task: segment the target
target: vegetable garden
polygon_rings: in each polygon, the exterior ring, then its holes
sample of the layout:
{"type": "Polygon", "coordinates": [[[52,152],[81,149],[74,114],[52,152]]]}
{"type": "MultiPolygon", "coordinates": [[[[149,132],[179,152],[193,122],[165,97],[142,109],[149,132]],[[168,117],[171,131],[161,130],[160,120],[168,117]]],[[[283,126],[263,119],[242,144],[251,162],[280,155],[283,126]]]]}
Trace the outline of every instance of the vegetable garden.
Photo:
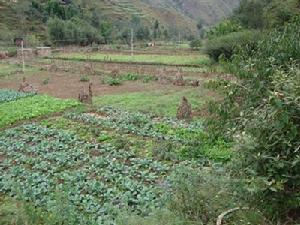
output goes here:
{"type": "Polygon", "coordinates": [[[22,196],[22,201],[30,202],[36,207],[47,210],[51,209],[51,204],[57,204],[58,196],[63,196],[65,202],[72,207],[76,215],[74,219],[79,224],[114,224],[117,213],[121,210],[126,210],[141,215],[146,215],[164,205],[163,196],[169,188],[168,177],[177,164],[191,156],[196,158],[211,159],[222,162],[227,161],[231,156],[230,146],[220,142],[219,147],[224,151],[214,151],[208,150],[212,144],[204,130],[202,122],[198,120],[188,123],[171,118],[137,112],[129,112],[108,106],[94,107],[90,109],[82,108],[76,100],[63,100],[43,95],[37,95],[30,93],[22,93],[4,88],[0,93],[0,126],[2,130],[0,134],[0,166],[2,173],[0,185],[0,192],[11,197],[22,196]],[[30,124],[27,119],[35,119],[30,124]],[[57,115],[51,113],[63,112],[57,115]]]}
{"type": "Polygon", "coordinates": [[[36,95],[32,93],[22,93],[6,89],[0,91],[0,113],[1,117],[0,124],[2,128],[0,135],[0,167],[2,174],[0,182],[0,192],[10,197],[21,196],[23,201],[30,202],[36,207],[49,210],[59,196],[63,196],[65,202],[69,205],[74,206],[75,215],[74,220],[79,224],[114,224],[116,216],[121,209],[141,215],[147,215],[163,205],[162,197],[169,189],[168,177],[177,165],[194,151],[202,155],[192,155],[196,158],[204,158],[219,161],[227,161],[231,156],[230,146],[223,143],[218,143],[222,151],[209,151],[211,143],[203,128],[203,123],[199,120],[188,123],[169,117],[159,117],[153,114],[148,114],[137,112],[129,112],[111,107],[76,108],[80,104],[74,100],[63,100],[43,95],[36,95]],[[33,122],[27,122],[30,118],[36,118],[33,122]],[[62,114],[50,114],[62,111],[62,114]]]}
{"type": "Polygon", "coordinates": [[[129,207],[133,210],[145,213],[153,207],[159,207],[159,202],[158,198],[162,190],[158,184],[160,179],[164,177],[170,167],[159,162],[149,159],[137,158],[133,153],[117,149],[113,146],[108,144],[100,144],[84,142],[68,132],[48,128],[35,124],[21,126],[7,130],[2,133],[0,140],[0,148],[4,158],[1,167],[3,174],[1,181],[1,192],[8,193],[13,196],[19,191],[26,200],[32,201],[38,206],[43,206],[49,204],[51,200],[55,200],[55,192],[59,191],[62,192],[67,189],[67,195],[72,204],[76,205],[78,210],[83,214],[92,216],[94,220],[103,221],[112,220],[113,216],[109,211],[115,207],[129,207]]]}

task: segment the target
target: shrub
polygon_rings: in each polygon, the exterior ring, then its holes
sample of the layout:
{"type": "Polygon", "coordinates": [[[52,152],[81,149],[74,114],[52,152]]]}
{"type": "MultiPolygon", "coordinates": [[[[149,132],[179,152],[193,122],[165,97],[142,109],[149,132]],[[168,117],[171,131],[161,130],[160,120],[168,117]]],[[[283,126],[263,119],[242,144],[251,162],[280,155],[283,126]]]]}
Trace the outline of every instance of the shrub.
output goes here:
{"type": "MultiPolygon", "coordinates": [[[[124,225],[182,225],[186,224],[193,225],[206,224],[211,225],[216,223],[217,218],[221,213],[233,208],[241,206],[245,206],[243,201],[238,198],[243,191],[240,187],[240,183],[226,175],[226,171],[220,168],[214,167],[200,167],[193,163],[181,163],[171,175],[165,185],[167,189],[165,199],[164,206],[161,210],[152,212],[149,216],[145,217],[138,216],[131,213],[123,213],[118,216],[117,220],[117,224],[124,225]]],[[[262,216],[254,209],[247,209],[234,212],[229,216],[224,218],[225,224],[266,224],[262,216]]]]}
{"type": "Polygon", "coordinates": [[[82,76],[80,79],[81,82],[89,82],[90,80],[91,79],[87,76],[82,76]]]}
{"type": "Polygon", "coordinates": [[[234,163],[237,173],[247,178],[249,194],[256,205],[260,205],[270,218],[276,220],[288,217],[292,211],[299,215],[300,204],[299,193],[300,179],[298,175],[300,170],[299,150],[300,142],[300,103],[299,99],[300,93],[300,70],[299,66],[300,50],[300,29],[300,19],[297,19],[283,28],[271,31],[258,45],[256,50],[252,52],[245,48],[239,49],[233,59],[232,64],[229,64],[229,72],[237,75],[239,82],[228,84],[224,92],[225,96],[224,103],[216,108],[218,112],[218,125],[215,129],[236,139],[238,149],[234,163]]]}
{"type": "Polygon", "coordinates": [[[202,47],[202,39],[195,39],[190,42],[190,47],[193,49],[198,49],[202,47]]]}
{"type": "Polygon", "coordinates": [[[8,57],[13,57],[17,56],[17,49],[15,48],[9,48],[8,51],[8,57]]]}
{"type": "Polygon", "coordinates": [[[207,36],[209,39],[213,39],[222,36],[227,35],[234,32],[238,32],[242,31],[243,28],[242,27],[239,23],[233,20],[225,20],[221,22],[208,31],[207,36]]]}
{"type": "Polygon", "coordinates": [[[47,79],[44,79],[42,83],[43,85],[47,85],[49,82],[50,78],[45,78],[47,79]]]}
{"type": "Polygon", "coordinates": [[[247,31],[235,32],[219,37],[209,40],[207,42],[204,48],[205,53],[208,54],[210,58],[217,62],[221,56],[225,57],[225,59],[230,59],[234,53],[234,49],[239,46],[244,46],[248,45],[250,47],[254,49],[257,43],[258,36],[259,36],[257,32],[255,31],[251,31],[247,31]]]}
{"type": "Polygon", "coordinates": [[[105,79],[104,82],[104,83],[109,85],[112,86],[117,86],[122,84],[122,82],[119,78],[115,78],[109,77],[105,79]]]}
{"type": "Polygon", "coordinates": [[[131,73],[129,73],[122,77],[123,79],[124,80],[133,81],[138,80],[139,76],[138,78],[138,75],[131,73]]]}

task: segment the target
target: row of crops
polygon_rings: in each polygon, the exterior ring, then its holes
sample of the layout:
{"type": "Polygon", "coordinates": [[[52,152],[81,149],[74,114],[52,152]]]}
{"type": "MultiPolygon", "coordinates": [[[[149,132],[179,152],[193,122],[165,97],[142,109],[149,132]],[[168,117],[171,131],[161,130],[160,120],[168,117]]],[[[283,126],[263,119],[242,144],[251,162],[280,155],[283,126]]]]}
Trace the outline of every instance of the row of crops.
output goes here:
{"type": "Polygon", "coordinates": [[[51,129],[35,124],[31,124],[9,129],[1,133],[0,142],[0,149],[2,161],[0,168],[2,172],[0,187],[0,191],[13,196],[20,194],[27,200],[34,202],[38,206],[45,206],[55,199],[55,193],[65,191],[72,205],[76,205],[79,212],[99,221],[112,221],[114,215],[108,212],[113,208],[129,208],[138,213],[146,213],[150,210],[160,205],[159,197],[162,193],[164,185],[162,181],[169,170],[167,165],[151,159],[138,158],[132,152],[120,150],[109,144],[103,144],[91,143],[80,140],[74,135],[61,130],[51,129]]]}
{"type": "Polygon", "coordinates": [[[206,132],[205,132],[201,121],[196,121],[189,123],[170,118],[157,117],[147,114],[136,112],[132,113],[110,107],[102,107],[91,113],[69,113],[65,115],[65,118],[72,120],[81,122],[90,126],[99,126],[108,129],[113,129],[121,134],[134,135],[145,138],[149,138],[171,144],[170,148],[175,148],[180,151],[176,154],[183,155],[188,155],[188,158],[196,156],[197,157],[203,157],[218,161],[225,161],[229,160],[232,154],[231,147],[230,145],[221,140],[217,140],[212,143],[206,132]],[[196,152],[194,156],[192,152],[196,152]]]}
{"type": "Polygon", "coordinates": [[[187,123],[170,118],[164,118],[137,112],[128,112],[110,107],[93,107],[89,110],[75,110],[58,115],[48,116],[35,122],[25,122],[29,119],[54,112],[62,112],[71,107],[78,106],[78,102],[74,100],[62,100],[43,95],[24,94],[13,91],[1,90],[0,95],[3,100],[0,104],[0,127],[7,129],[0,131],[0,193],[12,197],[21,197],[22,201],[28,201],[39,209],[50,210],[59,205],[58,196],[63,197],[65,205],[74,207],[75,212],[74,216],[75,224],[115,224],[116,215],[121,211],[126,210],[141,215],[148,215],[152,210],[162,207],[164,195],[172,190],[172,183],[168,178],[183,158],[179,157],[157,157],[166,153],[171,153],[177,156],[181,155],[177,150],[189,152],[195,149],[205,157],[217,160],[227,160],[231,153],[228,147],[219,148],[214,152],[205,151],[209,139],[204,131],[202,123],[198,121],[187,123]],[[23,125],[17,125],[16,121],[23,121],[23,125]],[[9,124],[15,127],[8,128],[9,124]],[[148,154],[148,150],[153,152],[148,154]]]}
{"type": "Polygon", "coordinates": [[[63,100],[44,95],[36,95],[33,93],[27,93],[19,92],[12,90],[2,89],[0,92],[0,127],[8,126],[18,121],[32,118],[55,112],[59,112],[64,110],[67,108],[75,106],[79,104],[76,100],[63,100]]]}
{"type": "Polygon", "coordinates": [[[13,90],[7,89],[3,89],[1,90],[0,91],[0,103],[8,102],[16,100],[22,98],[32,96],[34,95],[34,93],[30,93],[18,92],[13,90]]]}

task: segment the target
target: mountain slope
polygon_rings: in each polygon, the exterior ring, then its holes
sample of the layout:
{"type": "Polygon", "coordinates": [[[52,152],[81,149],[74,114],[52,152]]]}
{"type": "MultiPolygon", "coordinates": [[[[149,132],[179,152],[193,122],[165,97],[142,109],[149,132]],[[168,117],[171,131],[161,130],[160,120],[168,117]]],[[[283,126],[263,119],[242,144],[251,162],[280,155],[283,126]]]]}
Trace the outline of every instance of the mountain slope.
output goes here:
{"type": "MultiPolygon", "coordinates": [[[[144,26],[147,26],[152,32],[156,19],[159,23],[161,31],[166,30],[174,37],[181,33],[185,37],[198,34],[197,25],[200,20],[203,25],[208,26],[212,25],[231,13],[234,8],[238,5],[240,0],[70,0],[70,2],[77,7],[81,14],[81,18],[90,22],[94,12],[99,17],[101,21],[106,21],[113,25],[115,36],[126,28],[128,29],[131,25],[133,17],[138,18],[144,26]]],[[[32,34],[45,38],[47,29],[45,15],[50,12],[40,11],[32,7],[32,2],[42,5],[48,4],[50,0],[15,0],[2,0],[0,3],[0,40],[7,39],[8,33],[12,33],[12,36],[16,36],[32,34]]],[[[60,0],[52,0],[50,2],[63,2],[60,0]]]]}

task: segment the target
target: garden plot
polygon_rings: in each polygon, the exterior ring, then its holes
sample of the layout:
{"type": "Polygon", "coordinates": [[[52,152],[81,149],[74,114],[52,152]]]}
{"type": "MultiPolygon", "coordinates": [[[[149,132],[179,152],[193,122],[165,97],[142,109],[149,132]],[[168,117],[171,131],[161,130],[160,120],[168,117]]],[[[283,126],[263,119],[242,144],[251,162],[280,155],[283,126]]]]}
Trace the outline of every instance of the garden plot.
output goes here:
{"type": "Polygon", "coordinates": [[[103,107],[91,113],[69,113],[65,115],[66,118],[72,120],[81,122],[90,126],[100,127],[107,130],[113,130],[121,134],[139,136],[137,137],[148,138],[160,142],[160,146],[158,146],[159,152],[155,151],[146,154],[154,157],[165,158],[169,158],[169,155],[174,155],[175,153],[177,159],[186,157],[207,158],[218,161],[226,161],[230,159],[232,152],[230,149],[230,145],[221,140],[217,140],[211,141],[203,129],[202,123],[199,121],[195,121],[190,124],[170,118],[164,117],[156,117],[152,115],[141,113],[131,113],[113,108],[109,107],[103,107]]]}
{"type": "Polygon", "coordinates": [[[35,124],[21,126],[2,132],[0,138],[0,151],[2,160],[0,164],[1,174],[0,191],[11,196],[20,195],[26,200],[33,202],[36,206],[45,207],[56,201],[56,193],[64,193],[71,205],[76,206],[78,219],[82,219],[82,215],[100,224],[114,220],[114,209],[129,209],[139,214],[147,214],[152,209],[160,206],[160,197],[164,191],[163,180],[169,170],[168,166],[156,161],[149,159],[138,158],[131,152],[118,149],[109,144],[99,144],[86,142],[78,139],[76,135],[61,130],[51,129],[35,124]]]}
{"type": "Polygon", "coordinates": [[[13,90],[7,89],[0,89],[0,103],[8,102],[16,100],[27,97],[35,95],[34,93],[30,93],[18,92],[13,90]]]}
{"type": "Polygon", "coordinates": [[[184,55],[167,55],[157,54],[159,55],[151,54],[140,54],[132,56],[129,53],[128,55],[120,53],[115,54],[97,53],[90,54],[78,53],[69,53],[59,54],[53,57],[55,59],[61,59],[79,61],[109,62],[141,64],[164,65],[172,65],[177,66],[175,65],[188,66],[201,66],[210,64],[210,60],[207,56],[203,55],[196,54],[184,55]]]}
{"type": "Polygon", "coordinates": [[[32,118],[44,115],[51,113],[64,111],[65,109],[79,105],[79,103],[75,100],[63,100],[51,97],[44,95],[38,95],[30,97],[24,98],[14,101],[2,103],[0,105],[0,128],[5,126],[10,125],[18,121],[32,118]]]}

